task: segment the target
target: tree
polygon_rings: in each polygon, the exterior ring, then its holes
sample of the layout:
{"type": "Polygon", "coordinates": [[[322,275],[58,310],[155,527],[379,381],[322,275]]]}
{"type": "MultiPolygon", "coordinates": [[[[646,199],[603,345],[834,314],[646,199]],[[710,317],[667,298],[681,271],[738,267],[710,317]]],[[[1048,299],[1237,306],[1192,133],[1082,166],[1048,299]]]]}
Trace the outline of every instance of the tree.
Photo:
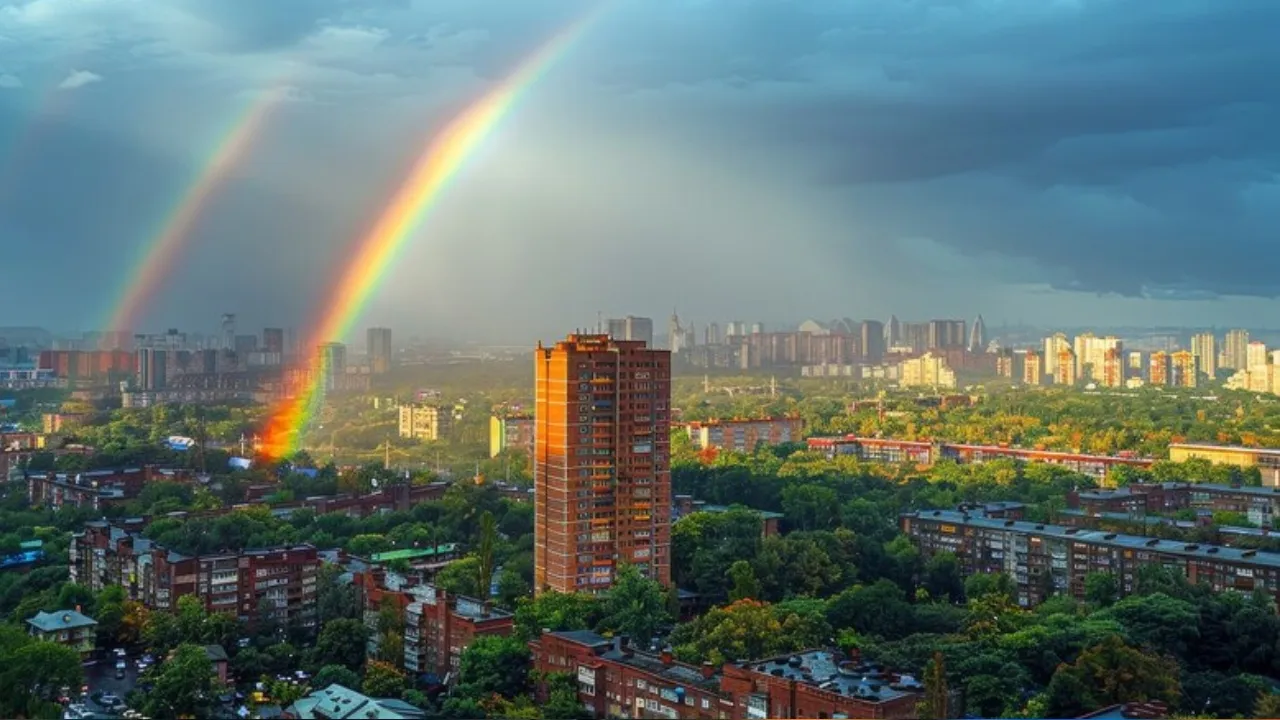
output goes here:
{"type": "Polygon", "coordinates": [[[337,564],[323,563],[317,575],[317,611],[319,623],[322,627],[331,620],[342,619],[358,619],[360,615],[360,601],[358,588],[349,582],[342,582],[341,577],[345,571],[343,567],[337,564]]]}
{"type": "Polygon", "coordinates": [[[750,563],[744,560],[737,560],[729,568],[728,575],[732,583],[729,593],[730,602],[744,599],[759,599],[761,595],[760,584],[750,563]]]}
{"type": "Polygon", "coordinates": [[[462,696],[474,699],[486,698],[495,694],[510,698],[526,693],[529,688],[530,650],[525,643],[513,637],[484,636],[476,638],[464,651],[460,659],[458,689],[462,696]]]}
{"type": "Polygon", "coordinates": [[[589,720],[592,716],[584,707],[583,703],[579,700],[577,679],[572,674],[560,672],[547,674],[543,679],[543,685],[546,691],[547,700],[542,706],[542,717],[548,720],[589,720]]]}
{"type": "Polygon", "coordinates": [[[965,579],[964,584],[965,597],[971,600],[993,594],[998,594],[1010,598],[1016,597],[1016,589],[1009,575],[1005,573],[976,573],[965,579]]]}
{"type": "Polygon", "coordinates": [[[312,684],[318,689],[324,689],[331,685],[337,684],[352,690],[358,689],[361,683],[361,679],[359,675],[343,665],[326,665],[312,678],[312,684]]]}
{"type": "Polygon", "coordinates": [[[941,652],[935,652],[925,672],[925,698],[922,704],[921,713],[922,718],[929,720],[944,720],[950,717],[950,699],[944,657],[941,652]]]}
{"type": "Polygon", "coordinates": [[[165,662],[161,664],[154,680],[152,689],[143,696],[142,712],[153,717],[182,717],[186,716],[207,717],[213,705],[214,693],[214,674],[212,664],[202,646],[185,644],[179,646],[165,662]]]}
{"type": "Polygon", "coordinates": [[[691,622],[677,627],[670,639],[676,655],[689,662],[708,661],[716,665],[732,661],[763,657],[799,649],[796,638],[785,634],[782,623],[774,613],[770,604],[753,600],[740,600],[729,605],[715,608],[691,622]]]}
{"type": "Polygon", "coordinates": [[[1086,574],[1085,581],[1085,599],[1096,607],[1103,608],[1111,606],[1119,598],[1119,587],[1114,575],[1110,573],[1099,573],[1086,574]]]}
{"type": "Polygon", "coordinates": [[[444,567],[436,576],[434,582],[438,587],[454,595],[462,595],[474,597],[480,596],[480,590],[476,583],[480,572],[480,560],[472,554],[444,567]]]}
{"type": "Polygon", "coordinates": [[[1065,717],[1078,710],[1088,711],[1123,702],[1162,701],[1172,705],[1178,702],[1181,694],[1177,662],[1130,647],[1118,636],[1114,635],[1081,653],[1074,664],[1061,666],[1055,674],[1048,687],[1049,711],[1054,716],[1065,717]]]}
{"type": "Polygon", "coordinates": [[[34,711],[42,703],[55,700],[62,686],[78,687],[83,684],[84,675],[79,654],[70,647],[51,642],[35,641],[16,647],[12,653],[4,657],[0,670],[0,686],[3,696],[0,700],[0,707],[9,711],[0,714],[11,717],[34,711]]]}
{"type": "Polygon", "coordinates": [[[376,660],[370,660],[366,667],[362,688],[364,694],[376,698],[399,698],[407,686],[406,675],[393,664],[376,660]]]}
{"type": "Polygon", "coordinates": [[[634,565],[624,564],[618,569],[615,583],[604,600],[602,609],[602,617],[598,626],[601,630],[629,635],[639,641],[646,643],[654,637],[659,627],[670,620],[666,608],[665,594],[660,584],[643,576],[634,565]]]}
{"type": "Polygon", "coordinates": [[[1268,688],[1260,694],[1254,708],[1253,717],[1258,718],[1280,718],[1280,694],[1277,694],[1268,688]]]}
{"type": "Polygon", "coordinates": [[[581,593],[562,593],[555,591],[547,591],[533,598],[523,598],[518,604],[514,618],[516,636],[526,641],[539,637],[543,629],[554,631],[580,630],[594,627],[600,611],[600,601],[593,596],[581,593]]]}
{"type": "Polygon", "coordinates": [[[317,666],[338,665],[357,671],[364,665],[368,635],[368,629],[360,620],[340,619],[329,623],[322,628],[312,651],[312,663],[317,666]]]}

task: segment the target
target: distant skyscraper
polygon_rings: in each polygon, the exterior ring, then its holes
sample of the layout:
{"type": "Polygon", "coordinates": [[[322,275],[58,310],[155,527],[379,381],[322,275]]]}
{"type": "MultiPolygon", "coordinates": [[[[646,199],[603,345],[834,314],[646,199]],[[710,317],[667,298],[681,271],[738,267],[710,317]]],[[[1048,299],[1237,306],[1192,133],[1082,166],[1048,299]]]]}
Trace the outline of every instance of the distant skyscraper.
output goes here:
{"type": "Polygon", "coordinates": [[[1242,329],[1233,329],[1227,331],[1224,344],[1225,348],[1224,359],[1224,365],[1229,368],[1238,370],[1247,368],[1247,351],[1249,343],[1249,331],[1242,329]]]}
{"type": "Polygon", "coordinates": [[[887,346],[891,348],[899,346],[902,342],[902,336],[900,323],[896,315],[892,315],[886,329],[886,338],[887,346]]]}
{"type": "Polygon", "coordinates": [[[1062,350],[1071,348],[1065,333],[1057,333],[1045,339],[1044,344],[1044,367],[1043,374],[1054,383],[1059,375],[1057,366],[1062,350]]]}
{"type": "Polygon", "coordinates": [[[1197,386],[1197,376],[1195,359],[1191,352],[1184,350],[1170,354],[1171,384],[1182,387],[1193,388],[1197,386]]]}
{"type": "Polygon", "coordinates": [[[535,357],[534,503],[535,509],[535,591],[598,592],[610,589],[619,563],[628,563],[664,585],[670,584],[670,535],[671,483],[669,459],[671,353],[647,348],[637,341],[614,340],[605,335],[572,335],[551,348],[538,346],[535,357]]]}
{"type": "Polygon", "coordinates": [[[981,314],[976,317],[971,329],[968,346],[970,351],[975,353],[984,352],[986,345],[985,324],[981,314]]]}
{"type": "Polygon", "coordinates": [[[324,379],[324,386],[326,390],[332,390],[335,385],[335,378],[345,373],[346,367],[346,348],[344,344],[336,342],[329,342],[317,347],[316,361],[317,365],[315,369],[324,379]]]}
{"type": "Polygon", "coordinates": [[[1216,337],[1211,332],[1193,335],[1191,339],[1191,351],[1197,362],[1199,371],[1212,381],[1216,375],[1217,363],[1216,337]]]}
{"type": "Polygon", "coordinates": [[[267,353],[284,353],[285,349],[285,331],[281,328],[265,328],[263,331],[263,350],[267,353]]]}
{"type": "Polygon", "coordinates": [[[878,363],[882,360],[886,350],[885,343],[885,328],[882,322],[874,320],[863,320],[860,326],[860,347],[863,358],[872,363],[878,363]]]}
{"type": "Polygon", "coordinates": [[[1246,350],[1246,369],[1252,370],[1256,367],[1268,365],[1269,357],[1267,347],[1265,343],[1260,341],[1252,341],[1248,343],[1246,350]]]}
{"type": "Polygon", "coordinates": [[[384,374],[390,372],[393,357],[392,350],[392,331],[388,328],[374,327],[367,330],[367,355],[371,374],[384,374]]]}
{"type": "Polygon", "coordinates": [[[228,313],[222,315],[221,325],[222,333],[220,349],[227,350],[235,350],[236,314],[228,313]]]}
{"type": "Polygon", "coordinates": [[[616,340],[636,340],[644,342],[647,347],[653,348],[653,325],[652,318],[631,316],[629,315],[623,318],[616,318],[607,320],[607,333],[616,340]]]}
{"type": "Polygon", "coordinates": [[[1023,373],[1023,382],[1028,385],[1035,386],[1039,386],[1042,381],[1042,370],[1040,356],[1035,350],[1028,350],[1025,354],[1024,358],[1023,373]]]}
{"type": "Polygon", "coordinates": [[[927,324],[927,349],[937,349],[964,348],[966,343],[965,320],[930,320],[927,324]]]}
{"type": "Polygon", "coordinates": [[[244,356],[257,351],[258,344],[258,339],[256,335],[235,335],[234,348],[237,355],[244,356]]]}
{"type": "Polygon", "coordinates": [[[167,380],[167,350],[152,348],[144,348],[136,351],[137,369],[137,385],[139,390],[146,391],[161,391],[166,388],[167,380]]]}

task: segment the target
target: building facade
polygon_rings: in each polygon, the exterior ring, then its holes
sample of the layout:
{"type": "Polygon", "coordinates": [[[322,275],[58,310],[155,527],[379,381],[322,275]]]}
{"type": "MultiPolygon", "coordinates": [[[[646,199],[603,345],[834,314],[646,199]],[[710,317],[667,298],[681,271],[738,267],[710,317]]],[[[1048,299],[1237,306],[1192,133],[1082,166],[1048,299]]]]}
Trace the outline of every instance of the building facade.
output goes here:
{"type": "Polygon", "coordinates": [[[900,440],[849,435],[842,437],[808,438],[809,449],[825,453],[830,457],[841,455],[852,455],[869,462],[898,463],[905,462],[920,465],[929,465],[942,460],[949,460],[959,463],[979,463],[997,459],[1008,459],[1023,462],[1040,462],[1064,466],[1074,471],[1102,478],[1111,467],[1126,466],[1142,469],[1151,467],[1154,461],[1147,458],[1082,454],[1010,447],[900,440]]]}
{"type": "Polygon", "coordinates": [[[535,442],[535,423],[532,415],[492,415],[490,421],[490,457],[495,457],[508,449],[521,451],[532,458],[535,442]]]}
{"type": "Polygon", "coordinates": [[[642,342],[613,340],[608,335],[573,335],[551,347],[538,346],[535,356],[535,593],[550,589],[564,592],[608,590],[619,562],[631,564],[666,586],[670,581],[670,352],[647,348],[642,342]]]}
{"type": "Polygon", "coordinates": [[[926,558],[943,551],[955,554],[965,574],[1000,572],[1011,576],[1017,588],[1019,605],[1033,606],[1056,594],[1068,594],[1083,601],[1086,576],[1094,572],[1113,574],[1123,595],[1133,591],[1138,569],[1148,565],[1160,565],[1180,571],[1193,583],[1204,582],[1215,591],[1236,590],[1247,593],[1258,590],[1280,598],[1280,556],[1269,553],[1054,525],[990,518],[971,512],[936,510],[901,515],[902,531],[909,536],[926,558]]]}
{"type": "Polygon", "coordinates": [[[715,448],[751,453],[758,445],[773,445],[803,441],[804,420],[798,416],[751,419],[739,419],[696,421],[685,424],[685,429],[694,447],[700,449],[715,448]]]}
{"type": "Polygon", "coordinates": [[[78,608],[74,610],[63,610],[51,612],[42,611],[26,621],[30,635],[40,640],[64,645],[71,648],[85,657],[94,652],[96,645],[96,628],[98,623],[93,619],[81,613],[78,608]]]}
{"type": "Polygon", "coordinates": [[[439,440],[448,434],[452,424],[452,415],[450,409],[429,405],[410,404],[399,407],[399,437],[433,441],[439,440]]]}
{"type": "Polygon", "coordinates": [[[44,507],[55,511],[65,507],[87,508],[97,511],[129,501],[139,496],[146,484],[153,482],[176,482],[189,483],[195,481],[190,470],[147,467],[64,473],[26,473],[28,503],[34,507],[44,507]]]}
{"type": "Polygon", "coordinates": [[[252,623],[263,617],[285,624],[295,624],[305,628],[315,628],[316,579],[320,563],[315,547],[306,545],[194,556],[187,556],[158,545],[140,534],[143,523],[116,525],[98,521],[87,523],[84,531],[73,536],[69,551],[71,581],[97,592],[108,586],[122,586],[129,598],[153,610],[173,611],[179,599],[188,595],[198,598],[209,611],[233,614],[242,621],[252,623]]]}
{"type": "Polygon", "coordinates": [[[392,366],[393,355],[392,346],[392,332],[390,328],[373,327],[367,330],[367,356],[371,373],[377,375],[388,373],[392,366]]]}

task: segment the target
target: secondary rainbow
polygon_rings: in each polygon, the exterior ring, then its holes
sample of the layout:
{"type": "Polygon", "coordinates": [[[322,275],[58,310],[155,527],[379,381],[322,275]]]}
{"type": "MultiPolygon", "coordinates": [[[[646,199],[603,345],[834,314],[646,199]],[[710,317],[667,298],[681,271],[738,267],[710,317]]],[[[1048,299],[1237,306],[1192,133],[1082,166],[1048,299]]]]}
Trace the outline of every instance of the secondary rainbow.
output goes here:
{"type": "Polygon", "coordinates": [[[165,216],[159,229],[145,245],[120,293],[106,328],[115,331],[133,331],[143,310],[149,303],[170,273],[193,228],[231,169],[237,165],[261,131],[272,109],[278,105],[285,86],[279,84],[248,103],[244,110],[235,117],[176,203],[165,216]]]}
{"type": "MultiPolygon", "coordinates": [[[[569,25],[537,50],[497,86],[467,108],[431,140],[379,217],[358,242],[334,293],[299,347],[304,348],[345,337],[403,246],[483,140],[489,136],[520,98],[574,43],[605,7],[601,3],[585,16],[569,25]]],[[[285,457],[297,450],[303,432],[321,403],[325,381],[324,368],[315,368],[302,391],[281,404],[268,421],[263,451],[274,457],[285,457]]]]}

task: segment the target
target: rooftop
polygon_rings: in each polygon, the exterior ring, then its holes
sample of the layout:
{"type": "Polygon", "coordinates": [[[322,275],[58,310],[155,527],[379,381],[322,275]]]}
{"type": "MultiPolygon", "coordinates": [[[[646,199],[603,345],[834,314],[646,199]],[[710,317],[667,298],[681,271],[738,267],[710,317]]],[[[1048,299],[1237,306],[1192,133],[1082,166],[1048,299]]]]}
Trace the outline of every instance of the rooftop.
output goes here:
{"type": "Polygon", "coordinates": [[[357,718],[364,720],[414,720],[425,717],[425,713],[414,707],[398,701],[386,701],[374,699],[338,684],[332,684],[322,690],[316,691],[297,701],[286,710],[294,717],[306,720],[322,718],[328,720],[345,720],[357,718]]]}
{"type": "Polygon", "coordinates": [[[634,668],[678,686],[686,685],[712,691],[720,691],[720,673],[714,673],[708,678],[699,667],[675,661],[664,663],[661,656],[641,651],[634,646],[626,644],[626,639],[621,637],[610,639],[591,631],[580,630],[554,632],[550,634],[590,648],[602,659],[634,668]]]}
{"type": "Polygon", "coordinates": [[[433,548],[415,548],[403,549],[373,554],[370,558],[371,562],[379,563],[400,560],[409,560],[456,552],[459,544],[453,543],[439,545],[433,548]]]}
{"type": "Polygon", "coordinates": [[[891,676],[876,664],[846,660],[828,650],[812,650],[792,655],[739,664],[745,669],[808,684],[821,690],[859,699],[868,702],[883,702],[897,699],[922,690],[922,685],[910,676],[891,676]]]}
{"type": "Polygon", "coordinates": [[[1231,562],[1280,568],[1280,554],[1259,550],[1249,550],[1115,533],[1056,525],[978,517],[951,510],[935,510],[907,513],[903,516],[949,523],[971,527],[1031,534],[1072,542],[1082,542],[1114,548],[1159,552],[1163,554],[1198,560],[1212,560],[1216,562],[1231,562]]]}
{"type": "Polygon", "coordinates": [[[1243,452],[1252,454],[1265,455],[1280,456],[1280,449],[1260,448],[1235,445],[1220,445],[1196,443],[1170,443],[1169,447],[1174,448],[1223,452],[1243,452]]]}
{"type": "Polygon", "coordinates": [[[28,624],[42,632],[56,632],[87,627],[96,626],[97,622],[76,610],[62,610],[49,613],[41,611],[27,621],[28,624]]]}

